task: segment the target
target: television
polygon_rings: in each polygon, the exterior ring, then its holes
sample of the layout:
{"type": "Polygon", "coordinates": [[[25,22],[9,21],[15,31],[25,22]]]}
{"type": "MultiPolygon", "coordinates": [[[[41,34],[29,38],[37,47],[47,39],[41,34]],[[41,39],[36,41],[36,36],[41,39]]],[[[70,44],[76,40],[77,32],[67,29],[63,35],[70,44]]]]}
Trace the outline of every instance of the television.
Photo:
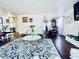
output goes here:
{"type": "Polygon", "coordinates": [[[75,3],[73,7],[74,7],[74,21],[79,21],[79,1],[76,3],[75,3]]]}

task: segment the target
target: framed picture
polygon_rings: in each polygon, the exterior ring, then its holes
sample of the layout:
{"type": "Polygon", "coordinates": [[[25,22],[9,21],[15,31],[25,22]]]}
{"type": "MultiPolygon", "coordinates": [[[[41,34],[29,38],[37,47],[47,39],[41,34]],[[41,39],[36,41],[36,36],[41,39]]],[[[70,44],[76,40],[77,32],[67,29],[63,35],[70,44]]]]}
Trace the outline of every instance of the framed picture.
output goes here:
{"type": "Polygon", "coordinates": [[[29,22],[32,23],[33,22],[33,18],[29,18],[29,22]]]}
{"type": "Polygon", "coordinates": [[[28,17],[22,17],[22,19],[23,23],[27,23],[28,21],[28,17]]]}
{"type": "Polygon", "coordinates": [[[73,22],[74,20],[73,16],[75,15],[72,14],[67,15],[69,16],[64,16],[64,18],[67,24],[69,24],[73,22]]]}

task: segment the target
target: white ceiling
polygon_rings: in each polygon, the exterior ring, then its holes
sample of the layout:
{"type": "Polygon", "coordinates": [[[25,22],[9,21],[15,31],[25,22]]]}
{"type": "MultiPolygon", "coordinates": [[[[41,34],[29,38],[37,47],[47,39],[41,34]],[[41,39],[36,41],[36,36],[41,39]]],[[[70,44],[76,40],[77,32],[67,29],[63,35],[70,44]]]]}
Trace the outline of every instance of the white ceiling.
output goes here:
{"type": "Polygon", "coordinates": [[[46,13],[59,14],[57,15],[62,14],[72,7],[74,3],[78,2],[76,1],[79,1],[79,0],[0,0],[0,7],[4,9],[5,11],[9,11],[17,14],[33,14],[42,13],[46,13]]]}

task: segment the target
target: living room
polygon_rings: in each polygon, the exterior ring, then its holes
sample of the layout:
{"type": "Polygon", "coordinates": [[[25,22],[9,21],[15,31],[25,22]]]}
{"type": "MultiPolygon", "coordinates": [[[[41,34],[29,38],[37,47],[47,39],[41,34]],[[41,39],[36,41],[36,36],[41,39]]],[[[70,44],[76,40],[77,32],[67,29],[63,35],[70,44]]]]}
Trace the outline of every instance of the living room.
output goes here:
{"type": "Polygon", "coordinates": [[[65,0],[58,0],[60,1],[54,0],[19,0],[21,1],[17,0],[0,0],[0,57],[3,59],[79,59],[79,1],[77,0],[65,0]]]}

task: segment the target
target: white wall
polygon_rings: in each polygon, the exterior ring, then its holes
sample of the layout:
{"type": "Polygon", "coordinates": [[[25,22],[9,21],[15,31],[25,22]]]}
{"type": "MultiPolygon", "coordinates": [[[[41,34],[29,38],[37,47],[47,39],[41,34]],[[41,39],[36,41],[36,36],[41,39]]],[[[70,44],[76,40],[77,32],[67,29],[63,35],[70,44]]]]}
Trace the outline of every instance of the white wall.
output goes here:
{"type": "Polygon", "coordinates": [[[28,27],[32,24],[28,22],[29,23],[23,23],[22,21],[22,17],[27,16],[25,17],[32,18],[33,18],[33,23],[31,23],[35,25],[38,32],[41,33],[42,33],[43,29],[44,31],[44,26],[43,19],[44,21],[44,16],[46,16],[47,20],[50,21],[52,19],[53,15],[51,14],[28,14],[24,15],[18,15],[18,23],[17,21],[18,25],[18,32],[21,33],[26,33],[28,29],[28,27]]]}
{"type": "Polygon", "coordinates": [[[5,16],[7,14],[2,10],[4,9],[0,8],[0,16],[5,16]]]}
{"type": "Polygon", "coordinates": [[[79,22],[78,21],[74,21],[74,17],[73,8],[71,8],[65,15],[63,18],[63,35],[71,34],[74,35],[78,35],[79,30],[79,26],[78,28],[79,25],[79,22]]]}

